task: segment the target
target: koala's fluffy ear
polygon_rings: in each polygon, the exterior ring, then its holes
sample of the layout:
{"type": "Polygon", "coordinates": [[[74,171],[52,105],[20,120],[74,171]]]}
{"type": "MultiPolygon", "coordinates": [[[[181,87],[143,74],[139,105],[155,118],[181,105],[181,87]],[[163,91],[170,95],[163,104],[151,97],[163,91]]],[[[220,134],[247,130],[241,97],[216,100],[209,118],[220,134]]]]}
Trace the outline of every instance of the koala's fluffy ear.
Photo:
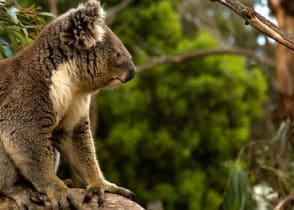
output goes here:
{"type": "Polygon", "coordinates": [[[95,45],[96,41],[102,41],[104,32],[103,25],[104,24],[105,12],[101,6],[99,1],[93,0],[89,0],[86,4],[78,6],[79,7],[68,12],[68,14],[65,14],[66,18],[62,26],[61,39],[64,44],[68,45],[72,45],[77,48],[89,48],[95,45]]]}

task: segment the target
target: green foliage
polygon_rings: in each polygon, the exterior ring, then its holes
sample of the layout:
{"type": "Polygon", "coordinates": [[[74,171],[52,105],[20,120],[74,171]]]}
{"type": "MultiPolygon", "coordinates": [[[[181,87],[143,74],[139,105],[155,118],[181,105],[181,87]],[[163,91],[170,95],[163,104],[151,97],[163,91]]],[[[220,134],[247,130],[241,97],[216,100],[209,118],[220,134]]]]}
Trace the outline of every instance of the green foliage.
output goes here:
{"type": "MultiPolygon", "coordinates": [[[[166,209],[209,210],[217,209],[222,201],[223,192],[227,185],[227,178],[230,174],[230,168],[226,167],[227,162],[235,157],[237,152],[250,136],[250,126],[252,119],[263,116],[261,104],[266,98],[265,94],[267,87],[264,77],[260,69],[247,67],[246,60],[238,56],[208,56],[207,58],[191,60],[181,64],[169,64],[158,67],[151,71],[138,76],[131,82],[123,87],[110,91],[101,92],[98,98],[99,116],[99,123],[97,149],[106,176],[113,181],[129,187],[137,193],[139,200],[145,203],[158,199],[163,201],[166,209]]],[[[194,38],[187,38],[183,33],[180,19],[170,1],[159,1],[143,7],[137,6],[126,9],[113,24],[114,28],[132,52],[138,63],[145,63],[155,55],[165,54],[177,54],[194,49],[213,48],[218,46],[209,32],[199,31],[194,38]],[[129,26],[121,28],[122,23],[129,26]]]]}
{"type": "Polygon", "coordinates": [[[223,210],[250,210],[254,209],[254,203],[250,180],[249,181],[248,171],[242,162],[238,161],[236,161],[232,168],[231,177],[230,177],[227,191],[222,207],[223,210]]]}
{"type": "Polygon", "coordinates": [[[184,64],[174,68],[169,66],[138,77],[135,82],[127,87],[101,94],[98,100],[100,113],[99,117],[100,121],[99,138],[97,142],[97,148],[103,162],[108,163],[105,167],[108,177],[115,177],[115,181],[127,184],[136,191],[142,200],[162,199],[167,203],[168,209],[175,209],[179,207],[192,210],[203,209],[212,210],[211,206],[218,207],[229,171],[224,166],[227,160],[232,159],[237,151],[248,140],[251,119],[261,114],[260,102],[264,99],[265,84],[259,71],[254,71],[247,73],[241,68],[243,63],[241,58],[229,58],[225,60],[218,58],[210,58],[201,63],[194,61],[195,66],[202,66],[201,70],[186,68],[184,64]],[[208,194],[216,200],[209,202],[210,206],[206,208],[201,206],[208,194]],[[231,61],[240,60],[236,64],[236,68],[227,66],[222,69],[222,63],[231,61]],[[158,188],[162,187],[162,182],[167,190],[175,193],[168,193],[163,197],[158,188]],[[214,68],[207,68],[206,61],[210,67],[215,62],[214,68]],[[167,199],[167,195],[172,196],[171,200],[167,199]],[[258,92],[258,94],[251,94],[251,91],[258,92]],[[198,71],[196,77],[194,71],[198,71]],[[260,83],[253,82],[261,80],[260,83]]]}
{"type": "Polygon", "coordinates": [[[113,24],[113,28],[116,32],[120,34],[120,38],[122,38],[129,49],[133,50],[138,61],[138,62],[145,61],[145,57],[141,58],[140,55],[144,56],[149,55],[156,55],[164,53],[170,53],[174,52],[175,48],[178,44],[178,40],[182,39],[182,30],[180,22],[180,16],[175,11],[170,1],[161,1],[150,4],[148,7],[144,7],[144,9],[140,7],[136,7],[124,10],[120,16],[116,20],[113,24]],[[131,13],[133,17],[130,16],[131,13]]]}
{"type": "Polygon", "coordinates": [[[50,16],[50,14],[40,12],[40,8],[34,7],[22,7],[14,2],[10,1],[5,1],[0,4],[0,59],[13,55],[17,51],[32,42],[33,38],[35,37],[37,33],[40,29],[45,23],[44,19],[42,17],[46,16],[50,16]]]}

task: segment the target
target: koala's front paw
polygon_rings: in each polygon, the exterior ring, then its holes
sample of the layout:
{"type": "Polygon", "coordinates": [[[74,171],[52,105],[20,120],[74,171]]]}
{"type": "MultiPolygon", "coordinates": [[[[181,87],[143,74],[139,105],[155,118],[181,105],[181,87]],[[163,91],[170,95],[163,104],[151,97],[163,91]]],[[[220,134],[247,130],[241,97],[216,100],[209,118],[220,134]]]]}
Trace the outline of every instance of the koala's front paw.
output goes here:
{"type": "Polygon", "coordinates": [[[78,209],[79,205],[80,206],[74,198],[72,190],[64,187],[60,187],[58,188],[54,188],[47,191],[47,195],[51,203],[52,207],[53,210],[65,210],[78,209]]]}
{"type": "Polygon", "coordinates": [[[107,183],[101,184],[89,185],[87,188],[87,192],[84,198],[84,202],[89,202],[94,195],[97,195],[98,197],[98,202],[99,206],[103,205],[105,199],[104,197],[104,193],[107,192],[116,194],[121,195],[130,199],[133,200],[135,199],[135,194],[131,191],[125,188],[121,187],[109,182],[105,182],[107,183]]]}

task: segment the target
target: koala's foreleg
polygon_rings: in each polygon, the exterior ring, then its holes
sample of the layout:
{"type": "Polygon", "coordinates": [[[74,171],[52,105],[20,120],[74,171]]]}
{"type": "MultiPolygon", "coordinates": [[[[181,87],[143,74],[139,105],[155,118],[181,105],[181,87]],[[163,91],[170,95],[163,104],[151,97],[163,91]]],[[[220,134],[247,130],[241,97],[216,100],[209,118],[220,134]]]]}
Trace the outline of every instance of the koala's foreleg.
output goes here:
{"type": "Polygon", "coordinates": [[[21,175],[30,182],[31,182],[37,191],[47,194],[54,210],[60,209],[60,205],[63,209],[68,209],[72,206],[79,206],[74,202],[72,191],[66,187],[62,180],[59,179],[55,173],[54,168],[54,148],[50,138],[48,138],[49,134],[41,135],[39,131],[41,129],[27,128],[15,131],[13,135],[8,135],[2,139],[3,147],[5,151],[11,159],[21,175]]]}
{"type": "Polygon", "coordinates": [[[85,200],[89,200],[94,194],[98,195],[98,202],[101,204],[104,200],[104,192],[108,192],[122,195],[129,198],[133,198],[134,194],[129,190],[118,186],[114,184],[107,181],[104,177],[99,166],[98,160],[96,158],[94,142],[92,136],[89,124],[88,118],[86,118],[81,120],[79,124],[74,127],[72,133],[65,133],[63,139],[58,147],[61,152],[68,160],[71,166],[74,170],[83,180],[87,185],[87,189],[88,193],[85,197],[85,200]]]}

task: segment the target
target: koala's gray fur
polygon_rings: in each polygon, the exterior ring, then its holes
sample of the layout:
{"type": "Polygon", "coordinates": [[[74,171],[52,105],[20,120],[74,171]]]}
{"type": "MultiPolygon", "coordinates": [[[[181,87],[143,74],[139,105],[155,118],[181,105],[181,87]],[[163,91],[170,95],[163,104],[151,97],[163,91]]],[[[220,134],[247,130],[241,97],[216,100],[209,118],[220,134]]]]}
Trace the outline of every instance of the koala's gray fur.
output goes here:
{"type": "Polygon", "coordinates": [[[73,9],[56,19],[44,28],[34,43],[13,57],[0,61],[0,193],[12,198],[16,201],[20,209],[32,209],[30,198],[31,188],[47,195],[54,209],[68,209],[72,206],[80,206],[72,198],[72,191],[57,176],[55,172],[59,152],[67,159],[72,168],[87,185],[87,199],[96,193],[99,197],[99,202],[103,201],[105,191],[121,194],[128,197],[132,197],[132,192],[109,182],[104,179],[95,155],[95,149],[89,125],[89,109],[90,97],[92,93],[102,88],[113,87],[128,81],[133,77],[135,69],[130,54],[121,42],[104,23],[104,12],[98,1],[90,0],[85,4],[73,9]]]}

